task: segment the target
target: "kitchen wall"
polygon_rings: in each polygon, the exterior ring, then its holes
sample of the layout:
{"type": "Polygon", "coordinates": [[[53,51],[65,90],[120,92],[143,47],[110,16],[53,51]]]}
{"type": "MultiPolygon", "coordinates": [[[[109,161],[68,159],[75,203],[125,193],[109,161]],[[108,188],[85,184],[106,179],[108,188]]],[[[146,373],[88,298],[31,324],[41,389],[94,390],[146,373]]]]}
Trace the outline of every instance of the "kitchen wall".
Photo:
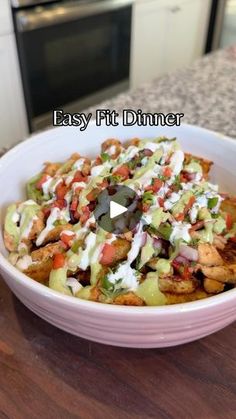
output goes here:
{"type": "MultiPolygon", "coordinates": [[[[205,44],[209,18],[211,0],[136,0],[133,5],[132,16],[132,29],[130,63],[130,87],[136,88],[145,82],[149,82],[154,78],[159,77],[167,72],[176,70],[190,64],[204,53],[205,44]]],[[[10,146],[25,138],[28,134],[28,129],[18,58],[9,0],[1,0],[0,19],[0,122],[1,126],[0,139],[0,148],[10,146]]]]}
{"type": "Polygon", "coordinates": [[[12,145],[25,138],[28,134],[28,130],[26,120],[26,115],[21,82],[19,66],[16,48],[16,44],[10,7],[8,0],[1,0],[0,15],[0,148],[12,145]]]}

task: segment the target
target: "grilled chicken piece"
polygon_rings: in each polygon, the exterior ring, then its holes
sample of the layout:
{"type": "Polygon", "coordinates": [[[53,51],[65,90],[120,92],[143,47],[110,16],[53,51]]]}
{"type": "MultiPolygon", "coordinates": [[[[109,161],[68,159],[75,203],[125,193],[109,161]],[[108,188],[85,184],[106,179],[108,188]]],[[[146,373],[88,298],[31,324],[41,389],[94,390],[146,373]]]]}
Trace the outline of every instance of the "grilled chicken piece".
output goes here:
{"type": "Polygon", "coordinates": [[[225,264],[232,264],[236,263],[236,243],[232,241],[228,241],[223,250],[219,249],[219,252],[225,264]]]}
{"type": "Polygon", "coordinates": [[[28,248],[29,250],[32,246],[32,241],[35,240],[40,233],[44,228],[45,227],[44,222],[44,216],[42,212],[43,211],[38,211],[37,215],[37,219],[33,220],[32,226],[27,238],[21,238],[23,239],[18,238],[19,242],[10,234],[7,232],[5,228],[3,234],[4,238],[4,242],[7,249],[11,252],[17,251],[17,250],[19,243],[24,243],[28,248]]]}
{"type": "Polygon", "coordinates": [[[217,294],[223,291],[224,291],[225,285],[224,283],[217,281],[213,279],[208,278],[204,278],[203,283],[205,291],[210,294],[217,294]]]}
{"type": "Polygon", "coordinates": [[[52,257],[57,253],[61,253],[63,249],[63,248],[59,242],[54,243],[50,244],[49,244],[36,250],[32,251],[31,256],[33,261],[42,261],[51,257],[52,257]]]}
{"type": "Polygon", "coordinates": [[[226,240],[223,236],[218,235],[214,235],[213,244],[216,248],[222,250],[224,249],[227,242],[227,238],[226,240]]]}
{"type": "Polygon", "coordinates": [[[67,173],[71,170],[73,165],[77,160],[81,158],[80,154],[78,153],[73,153],[70,157],[65,163],[66,164],[60,165],[60,166],[56,173],[57,174],[62,174],[67,173]]]}
{"type": "Polygon", "coordinates": [[[177,280],[173,279],[175,278],[174,276],[172,277],[159,278],[159,287],[160,291],[164,293],[185,294],[190,294],[194,292],[197,289],[198,285],[198,281],[194,278],[192,278],[188,280],[180,280],[176,278],[177,280]]]}
{"type": "Polygon", "coordinates": [[[228,264],[230,265],[215,266],[209,267],[205,266],[201,266],[201,270],[202,272],[207,278],[215,280],[220,282],[232,284],[236,284],[236,264],[228,264]]]}
{"type": "Polygon", "coordinates": [[[189,153],[185,153],[185,164],[187,164],[191,162],[193,160],[197,160],[201,166],[202,168],[204,178],[207,179],[208,177],[209,172],[213,163],[212,161],[199,157],[193,155],[189,153]]]}
{"type": "Polygon", "coordinates": [[[88,298],[92,301],[99,301],[99,296],[100,298],[101,293],[100,289],[96,286],[95,286],[91,289],[90,293],[90,297],[88,298]]]}
{"type": "Polygon", "coordinates": [[[6,248],[9,252],[13,252],[17,251],[18,244],[14,237],[5,230],[4,229],[3,235],[4,239],[4,243],[6,248]]]}
{"type": "Polygon", "coordinates": [[[103,153],[108,151],[113,145],[114,147],[114,152],[112,153],[110,153],[111,158],[115,159],[116,158],[118,157],[121,152],[122,148],[122,145],[120,141],[116,139],[107,139],[104,143],[103,141],[101,148],[103,153]]]}
{"type": "Polygon", "coordinates": [[[155,258],[156,257],[152,258],[147,262],[147,266],[154,270],[156,270],[156,265],[158,261],[158,258],[157,257],[155,258]]]}
{"type": "Polygon", "coordinates": [[[134,138],[130,140],[125,143],[125,148],[127,148],[131,146],[133,146],[138,147],[140,143],[141,140],[138,138],[134,138]]]}
{"type": "Polygon", "coordinates": [[[208,243],[200,243],[198,246],[198,252],[199,256],[198,263],[205,266],[218,266],[223,265],[224,262],[222,258],[216,248],[212,245],[208,243]]]}
{"type": "Polygon", "coordinates": [[[42,244],[43,245],[44,245],[51,242],[55,242],[59,240],[60,239],[60,235],[62,231],[67,230],[71,230],[73,226],[72,225],[68,223],[68,224],[59,225],[54,228],[50,231],[49,231],[42,244]]]}
{"type": "Polygon", "coordinates": [[[62,165],[61,163],[57,163],[45,162],[43,172],[44,173],[52,177],[53,177],[62,165]]]}
{"type": "Polygon", "coordinates": [[[230,214],[232,217],[232,221],[235,222],[236,222],[236,199],[235,197],[231,197],[223,200],[221,204],[221,210],[225,212],[230,214]]]}
{"type": "Polygon", "coordinates": [[[37,215],[37,220],[34,220],[33,223],[31,230],[29,234],[28,239],[30,241],[35,240],[44,228],[45,227],[44,222],[44,215],[42,211],[40,210],[37,215]]]}
{"type": "Polygon", "coordinates": [[[23,270],[23,273],[36,281],[41,283],[47,285],[50,273],[52,269],[52,260],[53,259],[49,258],[41,262],[30,265],[26,270],[23,270]]]}
{"type": "Polygon", "coordinates": [[[111,267],[122,261],[126,259],[128,253],[131,247],[131,244],[128,240],[120,238],[117,238],[116,240],[112,242],[112,246],[116,247],[115,248],[115,254],[112,261],[109,265],[106,262],[106,266],[111,266],[111,267]]]}

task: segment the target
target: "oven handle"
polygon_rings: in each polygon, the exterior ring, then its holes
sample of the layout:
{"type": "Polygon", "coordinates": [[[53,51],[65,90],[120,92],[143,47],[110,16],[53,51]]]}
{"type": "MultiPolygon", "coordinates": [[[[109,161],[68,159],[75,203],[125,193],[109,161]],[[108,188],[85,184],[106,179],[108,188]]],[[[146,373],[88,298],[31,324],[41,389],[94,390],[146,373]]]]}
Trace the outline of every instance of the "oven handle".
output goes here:
{"type": "Polygon", "coordinates": [[[16,23],[18,31],[21,32],[29,31],[57,24],[64,23],[91,16],[119,9],[132,4],[134,0],[102,0],[98,2],[85,3],[87,4],[66,3],[62,5],[57,5],[47,6],[16,12],[16,23]]]}

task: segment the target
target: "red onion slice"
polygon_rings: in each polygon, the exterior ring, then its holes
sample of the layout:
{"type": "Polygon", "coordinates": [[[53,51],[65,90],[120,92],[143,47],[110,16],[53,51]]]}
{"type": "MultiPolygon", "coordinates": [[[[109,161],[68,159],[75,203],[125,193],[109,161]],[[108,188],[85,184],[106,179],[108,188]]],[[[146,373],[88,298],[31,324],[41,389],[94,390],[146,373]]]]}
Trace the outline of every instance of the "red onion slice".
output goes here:
{"type": "Polygon", "coordinates": [[[189,246],[182,244],[180,244],[179,253],[179,255],[189,260],[194,261],[198,261],[198,251],[195,249],[189,246]]]}

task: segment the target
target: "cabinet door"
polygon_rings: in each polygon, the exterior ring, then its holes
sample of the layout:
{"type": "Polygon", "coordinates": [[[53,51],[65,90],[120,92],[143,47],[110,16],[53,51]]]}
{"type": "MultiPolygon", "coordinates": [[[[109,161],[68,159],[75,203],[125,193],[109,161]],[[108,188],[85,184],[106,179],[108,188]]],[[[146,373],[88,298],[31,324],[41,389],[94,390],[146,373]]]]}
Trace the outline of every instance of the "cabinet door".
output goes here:
{"type": "Polygon", "coordinates": [[[142,83],[150,80],[162,74],[164,69],[163,65],[165,37],[166,20],[168,11],[165,6],[160,6],[158,1],[150,1],[146,3],[138,2],[134,4],[133,8],[131,58],[131,87],[137,87],[142,83]]]}
{"type": "Polygon", "coordinates": [[[183,67],[192,63],[195,59],[203,54],[206,38],[210,8],[210,0],[175,0],[172,5],[168,7],[168,25],[167,23],[168,31],[166,35],[164,65],[166,71],[171,71],[183,67]]]}
{"type": "Polygon", "coordinates": [[[19,141],[24,139],[27,133],[25,111],[18,65],[16,52],[14,34],[9,34],[11,35],[0,36],[0,112],[0,125],[1,129],[0,134],[0,148],[9,146],[19,141]]]}
{"type": "Polygon", "coordinates": [[[137,87],[142,83],[153,79],[163,74],[185,66],[191,64],[195,59],[203,54],[206,40],[210,10],[211,0],[136,0],[133,9],[133,20],[131,54],[131,87],[137,87]]]}
{"type": "Polygon", "coordinates": [[[1,35],[13,32],[13,26],[11,14],[10,2],[7,0],[0,0],[1,5],[0,8],[0,35],[1,35]]]}

